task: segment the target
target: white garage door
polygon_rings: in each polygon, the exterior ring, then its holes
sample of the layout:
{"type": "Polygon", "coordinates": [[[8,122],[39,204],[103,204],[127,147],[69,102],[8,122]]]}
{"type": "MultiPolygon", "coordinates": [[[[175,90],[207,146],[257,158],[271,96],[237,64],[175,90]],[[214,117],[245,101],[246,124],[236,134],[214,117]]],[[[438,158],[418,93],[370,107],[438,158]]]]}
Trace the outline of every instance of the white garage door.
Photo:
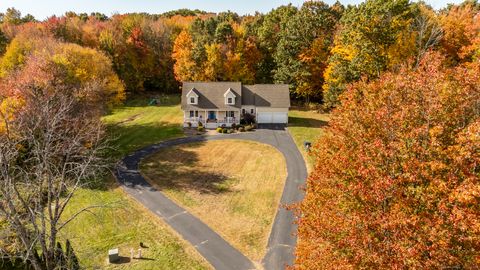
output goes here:
{"type": "Polygon", "coordinates": [[[258,115],[258,123],[262,124],[263,123],[285,123],[285,125],[288,121],[288,114],[285,112],[259,112],[258,115]]]}

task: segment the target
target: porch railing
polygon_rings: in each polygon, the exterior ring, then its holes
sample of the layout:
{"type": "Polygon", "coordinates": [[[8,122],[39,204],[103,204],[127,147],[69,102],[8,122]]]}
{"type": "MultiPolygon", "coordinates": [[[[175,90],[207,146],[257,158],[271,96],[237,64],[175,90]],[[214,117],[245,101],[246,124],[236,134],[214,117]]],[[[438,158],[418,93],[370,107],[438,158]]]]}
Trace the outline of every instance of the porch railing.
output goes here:
{"type": "Polygon", "coordinates": [[[187,122],[196,123],[200,122],[205,123],[205,119],[198,117],[188,117],[187,119],[186,117],[184,121],[187,123],[187,122]]]}
{"type": "Polygon", "coordinates": [[[234,117],[226,117],[222,119],[220,119],[219,118],[218,123],[223,124],[233,124],[233,123],[237,124],[240,122],[234,117]]]}

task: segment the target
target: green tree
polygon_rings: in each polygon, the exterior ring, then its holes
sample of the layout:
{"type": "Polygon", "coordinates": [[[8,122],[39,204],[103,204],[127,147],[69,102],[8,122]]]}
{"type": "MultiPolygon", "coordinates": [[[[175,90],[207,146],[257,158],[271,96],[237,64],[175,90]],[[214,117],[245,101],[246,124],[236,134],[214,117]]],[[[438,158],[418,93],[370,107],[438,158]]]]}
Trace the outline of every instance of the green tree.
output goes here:
{"type": "MultiPolygon", "coordinates": [[[[340,20],[340,32],[336,35],[331,57],[325,73],[324,95],[326,104],[331,107],[336,106],[338,102],[338,96],[344,91],[347,84],[358,80],[363,77],[367,79],[376,78],[390,66],[392,62],[397,62],[392,54],[397,53],[399,49],[411,48],[414,38],[407,34],[416,12],[409,0],[368,0],[356,6],[349,6],[340,20]]],[[[407,60],[404,52],[401,56],[403,62],[407,60]]]]}
{"type": "Polygon", "coordinates": [[[321,1],[314,1],[310,2],[305,2],[301,9],[287,22],[285,30],[280,33],[280,38],[274,56],[277,66],[274,72],[275,81],[285,83],[291,84],[294,90],[300,90],[295,93],[306,97],[313,96],[321,96],[321,87],[323,83],[323,62],[327,62],[329,48],[333,42],[333,35],[337,23],[341,15],[337,11],[321,1]],[[316,69],[317,65],[321,65],[321,69],[316,69]]]}
{"type": "Polygon", "coordinates": [[[276,68],[276,63],[273,56],[277,49],[281,34],[285,32],[287,23],[298,11],[298,9],[290,4],[286,6],[281,6],[273,10],[264,16],[261,23],[256,31],[258,36],[259,48],[264,57],[259,64],[257,79],[259,82],[266,83],[273,83],[273,72],[276,68]]]}

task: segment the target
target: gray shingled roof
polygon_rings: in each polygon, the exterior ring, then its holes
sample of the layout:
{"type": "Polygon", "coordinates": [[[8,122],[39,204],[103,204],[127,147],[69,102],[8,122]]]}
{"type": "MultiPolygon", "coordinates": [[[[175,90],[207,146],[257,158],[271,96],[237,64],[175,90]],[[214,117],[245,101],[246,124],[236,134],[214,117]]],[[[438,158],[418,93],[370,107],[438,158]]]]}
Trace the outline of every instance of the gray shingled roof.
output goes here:
{"type": "Polygon", "coordinates": [[[258,107],[286,108],[290,108],[290,100],[289,85],[285,84],[258,84],[254,85],[245,85],[243,88],[243,96],[244,105],[254,105],[258,107]]]}
{"type": "Polygon", "coordinates": [[[240,109],[242,105],[253,105],[259,107],[286,108],[290,107],[290,103],[289,86],[286,84],[268,84],[246,85],[242,87],[241,82],[184,82],[182,89],[181,108],[184,110],[209,109],[231,110],[240,109]],[[226,105],[225,103],[224,94],[230,87],[237,97],[235,105],[226,105]],[[198,105],[193,105],[187,104],[186,95],[193,89],[199,96],[198,105]]]}
{"type": "Polygon", "coordinates": [[[207,109],[236,110],[241,108],[242,95],[242,89],[241,82],[184,82],[182,89],[181,108],[184,110],[207,109]],[[230,87],[236,96],[236,105],[225,105],[225,99],[224,95],[230,87]],[[193,105],[187,104],[186,95],[193,89],[200,96],[198,101],[198,105],[193,105]]]}

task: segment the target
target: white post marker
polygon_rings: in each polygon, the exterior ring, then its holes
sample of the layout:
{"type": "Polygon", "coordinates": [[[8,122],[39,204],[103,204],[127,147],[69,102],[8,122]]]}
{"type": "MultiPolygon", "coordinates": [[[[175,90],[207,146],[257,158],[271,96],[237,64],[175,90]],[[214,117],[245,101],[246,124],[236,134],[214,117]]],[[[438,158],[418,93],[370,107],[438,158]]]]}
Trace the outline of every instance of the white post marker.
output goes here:
{"type": "Polygon", "coordinates": [[[142,257],[142,250],[140,247],[138,250],[138,259],[141,259],[142,257]]]}

